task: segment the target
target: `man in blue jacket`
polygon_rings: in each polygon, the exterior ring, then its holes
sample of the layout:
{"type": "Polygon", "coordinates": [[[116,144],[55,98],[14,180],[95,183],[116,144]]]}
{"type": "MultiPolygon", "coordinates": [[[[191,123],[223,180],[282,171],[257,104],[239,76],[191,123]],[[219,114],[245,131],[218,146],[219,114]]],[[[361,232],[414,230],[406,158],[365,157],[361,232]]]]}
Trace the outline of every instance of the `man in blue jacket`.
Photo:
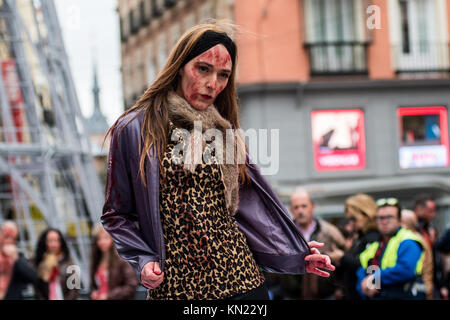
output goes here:
{"type": "Polygon", "coordinates": [[[366,249],[360,255],[361,266],[357,272],[357,289],[361,296],[366,299],[425,299],[425,286],[422,280],[422,272],[424,252],[423,240],[411,231],[401,227],[401,208],[399,202],[396,198],[384,198],[377,201],[377,207],[376,219],[378,230],[380,233],[380,239],[368,245],[366,249]]]}

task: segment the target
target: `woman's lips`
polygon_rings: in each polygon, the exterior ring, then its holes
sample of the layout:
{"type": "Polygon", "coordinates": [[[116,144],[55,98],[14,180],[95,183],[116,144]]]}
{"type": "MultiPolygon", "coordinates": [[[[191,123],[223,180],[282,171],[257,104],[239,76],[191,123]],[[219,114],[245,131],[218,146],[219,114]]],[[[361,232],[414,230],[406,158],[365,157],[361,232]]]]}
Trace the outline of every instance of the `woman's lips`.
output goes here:
{"type": "Polygon", "coordinates": [[[213,98],[211,96],[207,95],[205,95],[201,94],[200,96],[205,100],[210,100],[213,98]]]}

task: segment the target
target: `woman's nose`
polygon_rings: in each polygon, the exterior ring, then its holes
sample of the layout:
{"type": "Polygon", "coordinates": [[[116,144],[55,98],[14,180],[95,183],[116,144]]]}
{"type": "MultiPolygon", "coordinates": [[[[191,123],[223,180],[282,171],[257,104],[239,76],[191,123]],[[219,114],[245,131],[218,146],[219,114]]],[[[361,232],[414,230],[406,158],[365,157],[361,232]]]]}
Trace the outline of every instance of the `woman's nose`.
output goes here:
{"type": "Polygon", "coordinates": [[[217,85],[217,77],[216,75],[212,75],[208,80],[207,85],[208,88],[214,90],[216,89],[217,85]]]}

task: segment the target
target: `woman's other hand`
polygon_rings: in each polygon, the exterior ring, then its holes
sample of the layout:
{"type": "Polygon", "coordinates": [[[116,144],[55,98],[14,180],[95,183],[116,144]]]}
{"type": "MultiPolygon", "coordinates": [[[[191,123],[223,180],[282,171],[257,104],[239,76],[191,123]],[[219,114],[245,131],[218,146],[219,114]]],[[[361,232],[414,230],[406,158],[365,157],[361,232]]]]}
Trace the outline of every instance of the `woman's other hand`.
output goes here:
{"type": "Polygon", "coordinates": [[[159,262],[148,262],[144,267],[142,270],[141,275],[141,281],[142,285],[150,289],[154,289],[160,285],[163,280],[164,274],[160,269],[160,265],[159,262]]]}
{"type": "Polygon", "coordinates": [[[331,271],[335,271],[335,266],[331,264],[331,260],[329,256],[320,253],[318,249],[324,246],[325,244],[314,241],[308,242],[308,244],[311,250],[312,254],[305,257],[306,265],[306,272],[315,274],[319,276],[325,277],[329,277],[330,273],[324,271],[317,268],[325,269],[331,271]]]}

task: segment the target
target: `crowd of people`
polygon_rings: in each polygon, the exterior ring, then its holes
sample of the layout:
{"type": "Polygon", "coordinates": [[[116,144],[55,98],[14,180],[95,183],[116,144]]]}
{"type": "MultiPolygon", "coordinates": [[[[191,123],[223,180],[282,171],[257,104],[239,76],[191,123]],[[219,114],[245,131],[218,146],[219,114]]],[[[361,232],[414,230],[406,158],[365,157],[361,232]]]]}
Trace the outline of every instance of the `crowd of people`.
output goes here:
{"type": "MultiPolygon", "coordinates": [[[[9,220],[3,223],[0,228],[0,300],[20,300],[33,298],[37,300],[75,300],[80,299],[80,292],[81,286],[71,285],[69,277],[73,274],[71,267],[75,265],[70,253],[65,236],[57,229],[49,228],[40,235],[33,258],[28,260],[19,250],[16,243],[18,238],[18,227],[15,222],[9,220]],[[31,286],[32,297],[27,297],[23,294],[31,286]]],[[[132,267],[118,256],[111,237],[103,228],[101,224],[96,224],[92,231],[93,240],[92,245],[91,258],[89,298],[93,300],[120,300],[135,299],[138,284],[138,280],[132,267]]]]}
{"type": "Polygon", "coordinates": [[[317,241],[327,243],[322,252],[329,255],[333,263],[337,268],[330,278],[321,278],[314,275],[289,275],[267,274],[272,299],[285,299],[290,300],[303,299],[351,300],[413,299],[418,300],[448,300],[449,280],[448,266],[445,265],[445,255],[449,253],[450,229],[446,229],[443,235],[439,238],[435,228],[431,224],[436,214],[436,201],[430,194],[419,194],[414,198],[412,210],[402,208],[399,200],[393,197],[374,199],[369,195],[360,193],[347,198],[345,202],[345,217],[334,225],[320,218],[314,216],[315,204],[306,190],[295,190],[290,199],[290,210],[299,231],[307,241],[317,241]]]}
{"type": "MultiPolygon", "coordinates": [[[[450,250],[450,231],[448,227],[440,238],[430,222],[435,218],[436,206],[435,200],[428,194],[417,195],[412,210],[402,208],[397,198],[383,198],[376,200],[366,194],[357,194],[345,199],[345,217],[335,225],[314,215],[315,204],[306,190],[295,190],[290,199],[290,211],[298,229],[306,241],[316,241],[326,244],[320,250],[329,256],[337,268],[328,279],[314,274],[296,275],[265,273],[270,297],[275,300],[320,299],[334,300],[397,299],[448,300],[449,278],[443,258],[450,250]]],[[[35,299],[62,300],[80,299],[80,289],[67,287],[67,278],[71,274],[65,271],[73,264],[65,238],[59,230],[52,228],[45,230],[39,238],[33,259],[27,260],[17,247],[18,227],[13,221],[6,221],[0,227],[0,299],[19,300],[24,299],[23,293],[27,286],[32,286],[35,299]]],[[[112,239],[100,223],[92,228],[92,241],[89,300],[118,300],[135,299],[138,286],[138,278],[129,263],[119,257],[112,239]]]]}

